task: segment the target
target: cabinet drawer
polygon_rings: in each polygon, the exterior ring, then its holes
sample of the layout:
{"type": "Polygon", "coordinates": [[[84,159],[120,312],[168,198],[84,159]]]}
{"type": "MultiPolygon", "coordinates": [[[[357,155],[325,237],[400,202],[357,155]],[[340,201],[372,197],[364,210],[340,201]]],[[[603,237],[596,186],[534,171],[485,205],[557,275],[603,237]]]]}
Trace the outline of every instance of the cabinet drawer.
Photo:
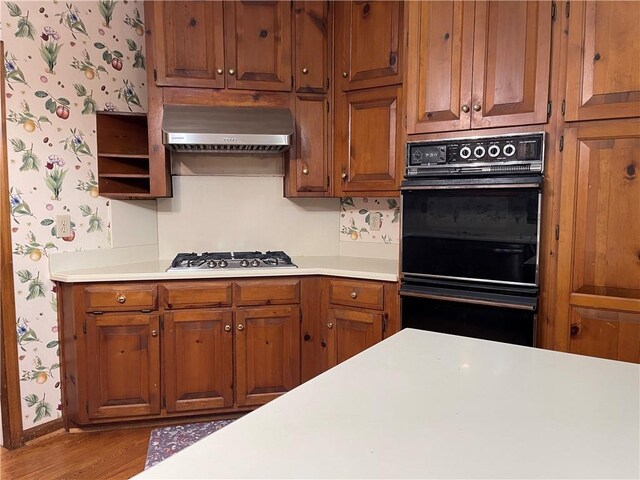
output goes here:
{"type": "Polygon", "coordinates": [[[353,306],[382,310],[384,306],[384,285],[377,283],[369,283],[356,281],[340,280],[329,280],[329,302],[333,304],[353,306]]]}
{"type": "Polygon", "coordinates": [[[231,282],[185,282],[178,284],[166,284],[161,286],[162,304],[165,308],[171,309],[180,308],[231,306],[232,294],[231,282]]]}
{"type": "Polygon", "coordinates": [[[235,302],[237,306],[256,305],[292,304],[300,302],[300,288],[298,279],[285,280],[253,281],[240,282],[235,284],[235,302]]]}
{"type": "Polygon", "coordinates": [[[157,307],[157,285],[125,284],[109,284],[107,285],[94,285],[84,287],[84,295],[85,311],[91,312],[98,311],[121,311],[144,310],[155,310],[157,307]]]}

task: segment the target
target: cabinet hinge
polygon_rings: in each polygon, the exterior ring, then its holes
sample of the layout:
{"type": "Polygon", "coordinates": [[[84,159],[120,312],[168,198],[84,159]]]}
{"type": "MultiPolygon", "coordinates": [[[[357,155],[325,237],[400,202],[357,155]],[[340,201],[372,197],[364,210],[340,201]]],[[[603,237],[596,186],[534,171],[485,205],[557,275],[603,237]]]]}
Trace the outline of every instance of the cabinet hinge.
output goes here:
{"type": "Polygon", "coordinates": [[[387,328],[388,319],[388,315],[386,312],[383,317],[382,328],[382,332],[385,333],[387,328]]]}
{"type": "Polygon", "coordinates": [[[162,316],[159,321],[160,323],[160,329],[163,330],[164,330],[164,319],[162,316]]]}
{"type": "Polygon", "coordinates": [[[326,88],[329,89],[330,87],[330,80],[327,76],[326,81],[326,88]]]}
{"type": "Polygon", "coordinates": [[[559,240],[559,225],[555,225],[555,239],[558,240],[559,240]]]}
{"type": "Polygon", "coordinates": [[[303,313],[304,312],[300,311],[299,316],[300,323],[302,323],[303,319],[303,313]]]}
{"type": "Polygon", "coordinates": [[[564,98],[561,105],[561,113],[564,117],[565,114],[566,108],[566,101],[564,98]]]}
{"type": "Polygon", "coordinates": [[[569,18],[570,14],[570,2],[568,1],[567,0],[566,5],[565,14],[566,18],[569,18]]]}
{"type": "Polygon", "coordinates": [[[553,102],[549,101],[547,107],[547,116],[550,116],[552,111],[552,103],[553,102]]]}
{"type": "Polygon", "coordinates": [[[328,174],[327,177],[326,188],[328,189],[330,185],[330,177],[328,174]]]}
{"type": "Polygon", "coordinates": [[[409,33],[407,30],[406,35],[406,45],[408,48],[409,44],[409,33]]]}
{"type": "Polygon", "coordinates": [[[85,403],[85,409],[87,414],[89,414],[89,404],[87,400],[85,403]]]}
{"type": "Polygon", "coordinates": [[[83,334],[86,334],[87,333],[87,329],[86,320],[83,320],[83,324],[82,331],[83,329],[83,334]]]}
{"type": "Polygon", "coordinates": [[[556,2],[552,2],[551,13],[552,22],[556,20],[556,10],[557,12],[556,2]]]}
{"type": "Polygon", "coordinates": [[[326,110],[328,114],[330,111],[330,105],[328,101],[326,103],[326,110]]]}
{"type": "Polygon", "coordinates": [[[162,408],[165,408],[166,410],[166,397],[164,394],[162,397],[162,408]]]}
{"type": "Polygon", "coordinates": [[[157,81],[157,71],[154,67],[153,72],[154,81],[157,81]]]}
{"type": "Polygon", "coordinates": [[[559,151],[562,152],[564,147],[564,136],[562,135],[561,134],[559,146],[559,151]]]}

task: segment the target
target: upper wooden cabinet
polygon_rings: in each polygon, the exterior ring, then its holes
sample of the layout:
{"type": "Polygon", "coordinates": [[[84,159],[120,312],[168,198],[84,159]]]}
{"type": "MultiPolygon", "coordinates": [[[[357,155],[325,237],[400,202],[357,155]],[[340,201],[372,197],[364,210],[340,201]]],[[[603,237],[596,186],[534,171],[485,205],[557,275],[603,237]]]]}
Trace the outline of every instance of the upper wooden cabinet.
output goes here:
{"type": "Polygon", "coordinates": [[[479,2],[408,2],[409,41],[408,54],[407,105],[407,130],[409,134],[543,123],[547,120],[551,42],[552,3],[548,2],[489,1],[479,2]]]}
{"type": "Polygon", "coordinates": [[[292,34],[290,2],[272,1],[253,2],[249,1],[227,2],[192,1],[151,2],[150,15],[155,46],[154,53],[154,64],[156,84],[160,86],[223,88],[257,90],[290,91],[292,87],[291,68],[291,41],[292,34]]]}
{"type": "Polygon", "coordinates": [[[169,2],[154,2],[152,22],[154,26],[156,70],[156,84],[162,86],[171,86],[221,88],[225,86],[224,66],[224,44],[222,2],[214,1],[173,1],[169,2]]]}
{"type": "Polygon", "coordinates": [[[296,92],[313,93],[326,93],[329,87],[331,31],[330,1],[294,1],[294,75],[296,92]]]}
{"type": "Polygon", "coordinates": [[[398,84],[402,82],[403,11],[404,3],[399,1],[346,1],[344,2],[335,2],[336,56],[335,64],[336,76],[343,91],[398,84]]]}
{"type": "Polygon", "coordinates": [[[570,3],[568,37],[566,97],[566,121],[573,121],[599,119],[620,118],[640,116],[640,2],[589,1],[574,1],[570,3]]]}

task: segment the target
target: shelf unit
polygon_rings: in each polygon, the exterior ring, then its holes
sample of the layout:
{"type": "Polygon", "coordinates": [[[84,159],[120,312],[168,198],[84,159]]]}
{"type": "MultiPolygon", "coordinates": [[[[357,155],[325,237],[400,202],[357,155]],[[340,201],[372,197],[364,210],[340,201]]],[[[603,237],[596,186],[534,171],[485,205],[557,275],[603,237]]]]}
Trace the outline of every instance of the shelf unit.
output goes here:
{"type": "Polygon", "coordinates": [[[143,113],[97,112],[97,121],[98,180],[100,195],[105,197],[117,199],[130,199],[153,198],[152,190],[150,157],[149,153],[147,116],[143,113]]]}

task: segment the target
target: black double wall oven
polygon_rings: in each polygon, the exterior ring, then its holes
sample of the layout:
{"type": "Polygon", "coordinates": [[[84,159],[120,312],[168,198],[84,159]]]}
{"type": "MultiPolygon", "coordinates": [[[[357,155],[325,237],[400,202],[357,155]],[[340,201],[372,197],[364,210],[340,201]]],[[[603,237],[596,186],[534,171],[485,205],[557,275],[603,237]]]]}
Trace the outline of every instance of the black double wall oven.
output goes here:
{"type": "Polygon", "coordinates": [[[402,185],[401,296],[402,326],[523,345],[534,346],[539,288],[539,240],[545,133],[528,134],[408,143],[405,178],[402,185]]]}

